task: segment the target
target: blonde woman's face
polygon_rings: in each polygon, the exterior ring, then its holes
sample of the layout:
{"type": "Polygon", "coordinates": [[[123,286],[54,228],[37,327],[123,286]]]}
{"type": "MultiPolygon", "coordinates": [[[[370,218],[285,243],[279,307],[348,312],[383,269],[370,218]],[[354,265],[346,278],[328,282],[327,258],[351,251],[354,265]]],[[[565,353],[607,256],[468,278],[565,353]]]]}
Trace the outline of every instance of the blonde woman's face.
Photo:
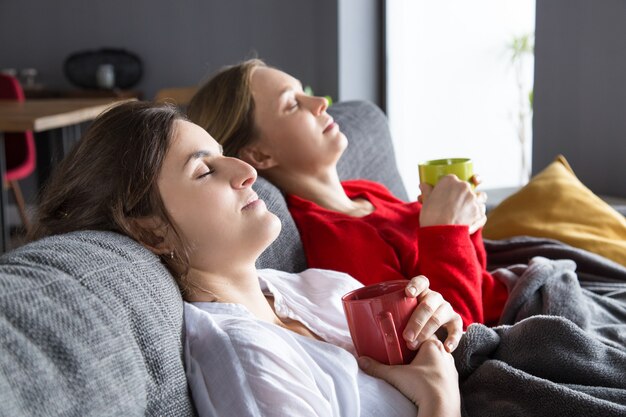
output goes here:
{"type": "Polygon", "coordinates": [[[347,139],[340,130],[339,126],[327,112],[327,102],[325,98],[310,96],[304,93],[301,83],[293,77],[281,71],[272,68],[258,67],[251,74],[251,87],[255,108],[254,120],[261,137],[256,143],[275,159],[278,164],[286,168],[314,173],[317,169],[336,163],[347,145],[347,139]]]}
{"type": "Polygon", "coordinates": [[[236,266],[240,261],[251,262],[276,238],[280,229],[280,223],[277,217],[267,210],[264,202],[260,200],[252,188],[257,176],[255,170],[248,164],[238,159],[223,156],[221,147],[204,129],[190,122],[177,120],[173,137],[161,169],[157,183],[165,207],[184,239],[192,249],[190,260],[191,268],[216,270],[236,266]]]}

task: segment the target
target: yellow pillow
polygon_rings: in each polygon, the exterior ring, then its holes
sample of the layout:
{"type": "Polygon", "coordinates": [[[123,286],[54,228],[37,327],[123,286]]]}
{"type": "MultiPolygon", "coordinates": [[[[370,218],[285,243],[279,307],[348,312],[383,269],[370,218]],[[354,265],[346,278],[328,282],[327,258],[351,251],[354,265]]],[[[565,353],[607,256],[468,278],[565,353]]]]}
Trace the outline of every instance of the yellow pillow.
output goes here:
{"type": "Polygon", "coordinates": [[[489,213],[487,222],[483,231],[483,236],[490,239],[500,239],[520,235],[525,235],[555,239],[576,247],[596,253],[626,266],[626,218],[606,203],[580,182],[564,157],[560,155],[549,166],[531,179],[529,183],[517,192],[506,199],[489,213]]]}

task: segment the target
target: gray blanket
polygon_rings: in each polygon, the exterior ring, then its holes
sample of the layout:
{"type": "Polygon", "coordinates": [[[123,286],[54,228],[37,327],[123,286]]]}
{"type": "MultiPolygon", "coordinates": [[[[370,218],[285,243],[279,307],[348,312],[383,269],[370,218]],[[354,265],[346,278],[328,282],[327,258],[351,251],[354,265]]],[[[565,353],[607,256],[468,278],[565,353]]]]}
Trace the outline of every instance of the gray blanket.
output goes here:
{"type": "Polygon", "coordinates": [[[465,416],[626,416],[626,268],[603,257],[550,240],[524,237],[498,241],[485,241],[491,271],[508,286],[510,295],[498,327],[491,328],[481,325],[470,325],[455,353],[465,416]]]}

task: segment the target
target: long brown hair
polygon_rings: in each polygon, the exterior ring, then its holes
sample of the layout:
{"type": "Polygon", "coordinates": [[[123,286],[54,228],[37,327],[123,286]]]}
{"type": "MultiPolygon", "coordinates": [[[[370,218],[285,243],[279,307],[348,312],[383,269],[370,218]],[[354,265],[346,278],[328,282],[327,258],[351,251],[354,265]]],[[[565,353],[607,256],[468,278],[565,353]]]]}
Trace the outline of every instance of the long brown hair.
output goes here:
{"type": "Polygon", "coordinates": [[[265,63],[258,59],[250,59],[236,65],[225,67],[210,78],[196,93],[191,100],[187,109],[188,119],[202,127],[222,145],[226,156],[238,157],[241,149],[255,140],[258,134],[254,124],[254,103],[250,87],[251,74],[257,67],[268,67],[265,63]]]}
{"type": "Polygon", "coordinates": [[[156,215],[174,231],[174,256],[166,255],[161,258],[179,282],[182,291],[186,290],[184,279],[189,268],[188,249],[166,211],[157,187],[157,179],[175,129],[175,120],[187,120],[172,105],[143,102],[127,102],[111,108],[96,119],[85,134],[72,150],[58,165],[42,191],[33,229],[28,237],[32,240],[52,235],[82,230],[98,230],[118,232],[150,246],[155,243],[156,236],[149,230],[143,229],[133,220],[156,215]]]}

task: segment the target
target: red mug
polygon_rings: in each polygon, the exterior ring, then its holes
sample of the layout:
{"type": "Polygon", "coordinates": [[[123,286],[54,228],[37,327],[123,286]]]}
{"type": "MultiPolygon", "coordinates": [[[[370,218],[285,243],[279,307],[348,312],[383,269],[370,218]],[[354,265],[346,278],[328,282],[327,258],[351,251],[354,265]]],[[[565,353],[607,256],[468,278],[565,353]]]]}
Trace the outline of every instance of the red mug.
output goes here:
{"type": "Polygon", "coordinates": [[[409,363],[416,356],[416,351],[410,350],[402,336],[404,330],[411,316],[417,305],[417,298],[405,296],[405,289],[410,281],[404,280],[397,280],[384,282],[367,286],[352,291],[342,296],[342,301],[352,339],[358,355],[371,357],[382,363],[393,365],[409,363]]]}

